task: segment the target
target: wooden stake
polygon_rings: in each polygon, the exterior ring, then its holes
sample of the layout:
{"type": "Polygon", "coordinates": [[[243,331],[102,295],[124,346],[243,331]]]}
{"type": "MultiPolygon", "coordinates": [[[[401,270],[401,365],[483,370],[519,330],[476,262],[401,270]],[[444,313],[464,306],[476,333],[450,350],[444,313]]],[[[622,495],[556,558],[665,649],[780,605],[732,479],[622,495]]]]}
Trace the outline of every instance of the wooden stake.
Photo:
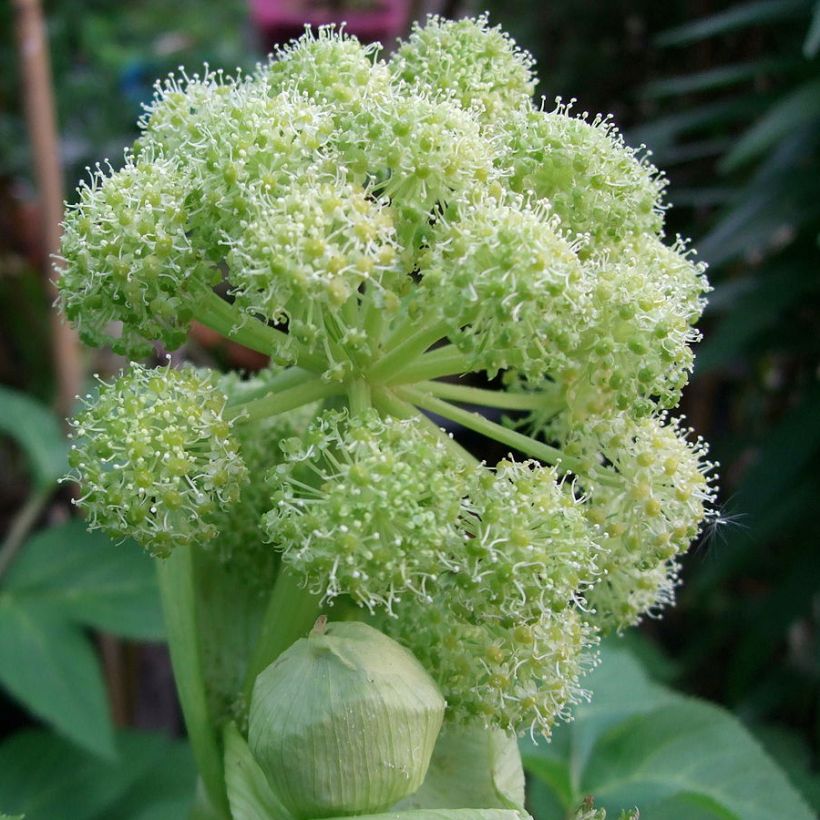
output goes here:
{"type": "MultiPolygon", "coordinates": [[[[59,275],[52,267],[53,256],[59,253],[64,204],[61,166],[50,65],[40,0],[14,0],[17,40],[26,121],[39,200],[39,213],[47,292],[53,302],[57,294],[53,280],[59,275]]],[[[78,340],[75,332],[52,307],[50,314],[52,351],[57,384],[56,408],[61,417],[69,414],[76,396],[81,390],[83,373],[78,340]]]]}

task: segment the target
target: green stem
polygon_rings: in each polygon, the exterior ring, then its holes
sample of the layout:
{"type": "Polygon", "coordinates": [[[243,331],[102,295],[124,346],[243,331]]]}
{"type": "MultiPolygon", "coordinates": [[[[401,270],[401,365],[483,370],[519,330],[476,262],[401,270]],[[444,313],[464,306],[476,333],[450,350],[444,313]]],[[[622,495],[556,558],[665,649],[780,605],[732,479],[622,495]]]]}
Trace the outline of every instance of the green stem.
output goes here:
{"type": "Polygon", "coordinates": [[[371,381],[380,381],[386,379],[409,364],[428,349],[431,345],[443,337],[450,330],[450,326],[444,322],[438,321],[434,324],[422,327],[414,332],[386,353],[382,357],[369,372],[368,377],[371,381]]]}
{"type": "Polygon", "coordinates": [[[392,391],[382,388],[373,391],[373,403],[381,413],[403,419],[418,418],[426,428],[436,435],[447,447],[451,453],[470,467],[477,466],[480,462],[467,450],[458,443],[445,431],[411,404],[397,397],[392,391]]]}
{"type": "Polygon", "coordinates": [[[556,412],[561,408],[560,398],[548,391],[543,391],[535,393],[512,393],[501,390],[488,390],[465,385],[434,381],[425,381],[418,384],[418,388],[436,397],[448,400],[471,404],[510,410],[550,410],[554,408],[556,412]]]}
{"type": "Polygon", "coordinates": [[[356,379],[350,385],[348,391],[348,402],[351,413],[357,415],[364,414],[372,405],[370,387],[368,383],[362,379],[356,379]]]}
{"type": "Polygon", "coordinates": [[[236,419],[239,423],[252,422],[277,415],[316,401],[330,397],[344,392],[344,387],[337,383],[328,383],[323,381],[318,377],[314,376],[310,381],[280,392],[274,392],[262,397],[243,404],[235,404],[228,407],[225,412],[225,417],[229,419],[236,419]]]}
{"type": "Polygon", "coordinates": [[[198,321],[230,339],[266,355],[271,355],[277,350],[284,348],[292,350],[299,365],[309,370],[322,373],[326,368],[326,362],[320,357],[310,351],[286,333],[271,327],[257,319],[242,313],[211,290],[205,292],[195,311],[195,317],[198,321]]]}
{"type": "Polygon", "coordinates": [[[415,405],[454,421],[463,426],[522,452],[527,455],[566,470],[577,469],[578,463],[557,448],[550,446],[491,421],[480,414],[465,410],[417,389],[409,387],[395,388],[396,395],[415,405]]]}
{"type": "Polygon", "coordinates": [[[249,705],[253,688],[257,675],[262,671],[297,640],[307,634],[321,611],[321,598],[305,590],[286,569],[282,568],[278,575],[265,612],[260,632],[252,658],[247,670],[243,687],[243,698],[245,705],[249,705]]]}
{"type": "Polygon", "coordinates": [[[0,548],[0,578],[5,573],[13,561],[50,498],[54,490],[53,486],[49,484],[47,487],[36,490],[27,500],[14,517],[5,539],[0,548]]]}
{"type": "Polygon", "coordinates": [[[403,368],[396,372],[387,379],[388,385],[416,383],[420,381],[453,375],[461,375],[472,370],[470,357],[460,351],[453,345],[447,345],[424,354],[403,368]]]}
{"type": "Polygon", "coordinates": [[[225,784],[222,757],[210,720],[201,659],[196,612],[193,549],[177,547],[168,558],[157,561],[159,587],[174,676],[194,758],[211,803],[225,819],[230,817],[225,784]]]}
{"type": "Polygon", "coordinates": [[[271,379],[265,381],[254,387],[249,387],[243,382],[241,392],[233,396],[229,396],[228,407],[250,402],[255,399],[265,396],[275,391],[283,391],[316,379],[316,374],[297,367],[289,367],[271,379]]]}

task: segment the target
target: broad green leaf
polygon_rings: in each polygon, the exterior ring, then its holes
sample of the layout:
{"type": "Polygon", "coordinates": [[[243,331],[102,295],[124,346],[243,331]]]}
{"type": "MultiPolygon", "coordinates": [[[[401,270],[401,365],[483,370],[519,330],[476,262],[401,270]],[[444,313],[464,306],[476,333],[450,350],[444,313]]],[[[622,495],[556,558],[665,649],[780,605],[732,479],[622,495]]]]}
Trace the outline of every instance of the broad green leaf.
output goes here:
{"type": "Polygon", "coordinates": [[[779,761],[784,771],[798,790],[808,801],[815,813],[820,817],[820,775],[814,769],[812,763],[812,751],[803,736],[796,731],[789,730],[781,726],[770,725],[756,728],[755,735],[771,757],[779,761]]]}
{"type": "MultiPolygon", "coordinates": [[[[43,730],[29,730],[18,733],[0,744],[0,803],[13,811],[25,814],[27,820],[112,820],[137,820],[138,815],[122,814],[114,808],[140,780],[159,776],[168,763],[179,764],[179,759],[172,751],[179,745],[157,734],[126,732],[117,737],[118,759],[107,761],[83,751],[60,737],[43,730]]],[[[190,774],[182,771],[179,776],[184,779],[190,774]]]]}
{"type": "Polygon", "coordinates": [[[759,60],[743,63],[726,65],[705,71],[661,79],[649,83],[644,87],[643,96],[650,98],[659,98],[712,90],[756,78],[762,74],[781,71],[800,64],[796,60],[773,59],[771,60],[759,60]]]}
{"type": "Polygon", "coordinates": [[[658,46],[682,46],[718,35],[752,26],[756,26],[776,20],[806,14],[808,7],[806,0],[760,0],[731,7],[725,11],[711,15],[663,32],[654,40],[658,46]]]}
{"type": "Polygon", "coordinates": [[[803,54],[808,59],[814,58],[820,48],[820,2],[816,2],[812,18],[803,47],[803,54]]]}
{"type": "Polygon", "coordinates": [[[71,620],[125,637],[146,640],[160,640],[164,634],[156,576],[152,560],[133,542],[115,545],[100,532],[88,532],[83,522],[77,519],[63,525],[43,530],[30,539],[9,571],[5,588],[21,600],[33,600],[55,605],[71,620]]]}
{"type": "Polygon", "coordinates": [[[227,725],[223,735],[225,751],[225,774],[228,796],[233,820],[292,820],[292,816],[279,800],[271,789],[263,772],[254,759],[246,742],[233,723],[227,725]]]}
{"type": "Polygon", "coordinates": [[[395,806],[396,810],[431,808],[524,809],[524,775],[516,739],[499,731],[492,731],[481,728],[472,729],[446,725],[440,733],[425,780],[420,790],[395,806]]]}
{"type": "MultiPolygon", "coordinates": [[[[169,739],[158,734],[136,736],[150,752],[151,765],[106,812],[106,816],[120,820],[177,820],[188,817],[193,801],[197,775],[190,748],[186,742],[169,739]]],[[[123,753],[120,758],[121,766],[130,766],[131,760],[123,753]]]]}
{"type": "Polygon", "coordinates": [[[603,806],[613,808],[630,802],[638,805],[647,817],[659,820],[677,820],[678,815],[659,808],[658,804],[683,795],[699,795],[713,810],[713,816],[751,820],[769,820],[774,817],[787,817],[791,820],[812,820],[812,813],[778,768],[742,726],[727,712],[705,702],[681,698],[677,701],[623,722],[606,733],[597,744],[581,780],[581,790],[594,795],[603,806]]]}
{"type": "MultiPolygon", "coordinates": [[[[787,309],[801,300],[810,291],[820,289],[820,283],[811,277],[803,276],[800,271],[790,267],[747,282],[745,292],[738,294],[730,305],[725,305],[726,314],[715,328],[707,334],[704,341],[698,348],[696,360],[696,373],[701,375],[725,364],[744,352],[748,344],[762,331],[775,325],[787,309]]],[[[718,293],[719,300],[723,297],[718,293]]]]}
{"type": "Polygon", "coordinates": [[[61,734],[94,753],[108,757],[114,755],[113,734],[104,685],[96,656],[87,638],[79,628],[65,621],[62,614],[32,602],[17,601],[10,593],[0,593],[0,683],[31,712],[53,726],[61,734]]]}
{"type": "Polygon", "coordinates": [[[663,117],[629,131],[627,141],[631,144],[645,144],[651,147],[654,161],[662,164],[665,150],[683,135],[693,133],[719,125],[741,121],[746,121],[765,112],[776,98],[770,95],[758,93],[751,93],[731,98],[689,107],[683,111],[663,117]]]}
{"type": "Polygon", "coordinates": [[[813,814],[771,759],[736,719],[717,706],[678,695],[650,681],[634,659],[611,645],[603,651],[603,664],[590,675],[587,684],[593,692],[592,703],[579,708],[574,723],[556,729],[553,749],[523,743],[525,768],[542,783],[540,790],[549,789],[565,811],[572,809],[585,795],[594,795],[597,804],[613,813],[623,806],[637,805],[647,820],[702,820],[718,818],[753,820],[775,817],[808,820],[813,814]]]}
{"type": "Polygon", "coordinates": [[[67,444],[56,416],[44,405],[25,394],[0,385],[0,430],[16,441],[28,458],[33,482],[38,489],[44,490],[50,487],[67,472],[67,444]]]}
{"type": "Polygon", "coordinates": [[[724,157],[719,166],[722,171],[727,172],[735,169],[744,163],[762,154],[784,138],[799,129],[809,125],[820,119],[820,79],[815,79],[799,86],[784,97],[776,104],[739,139],[732,150],[724,157]]]}

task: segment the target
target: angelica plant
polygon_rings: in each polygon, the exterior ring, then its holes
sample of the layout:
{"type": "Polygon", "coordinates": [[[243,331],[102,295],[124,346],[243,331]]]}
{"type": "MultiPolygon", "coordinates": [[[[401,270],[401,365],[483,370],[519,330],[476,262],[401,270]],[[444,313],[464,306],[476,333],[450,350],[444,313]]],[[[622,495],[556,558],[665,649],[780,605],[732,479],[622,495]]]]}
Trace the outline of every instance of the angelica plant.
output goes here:
{"type": "MultiPolygon", "coordinates": [[[[134,540],[156,557],[180,698],[211,810],[222,816],[315,817],[388,810],[394,801],[415,816],[511,817],[523,811],[523,782],[500,791],[494,805],[450,805],[420,785],[431,758],[437,698],[443,698],[449,743],[530,732],[548,737],[556,720],[570,718],[602,634],[630,626],[672,603],[680,559],[708,514],[714,491],[704,445],[670,415],[687,380],[708,282],[683,240],[664,237],[664,180],[643,154],[627,146],[609,119],[574,116],[569,104],[533,107],[533,60],[485,18],[452,22],[432,17],[387,59],[338,29],[309,31],[247,76],[210,71],[166,78],[140,121],[142,133],[120,170],[96,168],[66,217],[60,290],[64,310],[85,340],[135,358],[181,345],[193,320],[272,358],[271,369],[249,380],[186,367],[133,368],[87,397],[75,421],[71,462],[88,524],[134,540]],[[431,413],[504,445],[510,455],[497,465],[480,461],[431,420],[431,413]],[[412,690],[367,672],[395,641],[400,678],[421,681],[412,690]],[[337,620],[365,620],[370,630],[342,640],[338,627],[304,638],[321,612],[337,620]],[[501,424],[462,405],[500,409],[510,416],[501,424]],[[403,760],[401,776],[386,772],[381,760],[403,760]],[[299,687],[299,668],[321,679],[299,687]],[[314,717],[327,707],[332,715],[317,729],[314,717]],[[499,377],[497,390],[474,386],[499,377]],[[320,752],[322,730],[334,736],[320,752]]],[[[502,743],[507,766],[521,773],[514,745],[502,743]]]]}

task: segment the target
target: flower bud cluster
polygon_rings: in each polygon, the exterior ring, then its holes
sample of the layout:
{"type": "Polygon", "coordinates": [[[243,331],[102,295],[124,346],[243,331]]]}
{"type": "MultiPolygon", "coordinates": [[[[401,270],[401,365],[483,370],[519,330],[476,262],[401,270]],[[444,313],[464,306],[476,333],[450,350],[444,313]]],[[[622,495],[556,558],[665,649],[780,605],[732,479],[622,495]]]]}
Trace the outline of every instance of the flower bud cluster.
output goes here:
{"type": "Polygon", "coordinates": [[[444,692],[454,719],[476,719],[514,731],[535,725],[544,733],[580,694],[578,680],[589,659],[594,635],[583,614],[583,597],[598,575],[596,531],[568,485],[561,483],[554,470],[535,463],[502,462],[494,471],[482,466],[468,469],[419,421],[326,413],[318,417],[303,437],[283,443],[287,461],[275,471],[279,490],[266,520],[271,538],[283,551],[283,560],[328,599],[347,593],[359,604],[389,613],[382,628],[407,645],[426,664],[444,692]]]}
{"type": "Polygon", "coordinates": [[[185,338],[198,288],[213,286],[219,277],[206,263],[188,235],[190,215],[184,204],[185,189],[173,163],[159,157],[145,155],[141,158],[128,157],[124,168],[108,176],[98,166],[89,183],[79,188],[80,200],[68,213],[61,247],[65,265],[59,282],[66,316],[74,323],[87,345],[111,344],[116,352],[142,357],[151,353],[153,341],[161,341],[170,348],[178,347],[185,338]],[[110,326],[116,322],[122,325],[119,333],[110,326]]]}
{"type": "Polygon", "coordinates": [[[622,418],[598,423],[584,440],[584,447],[597,446],[596,465],[578,480],[588,493],[587,518],[602,530],[601,579],[586,595],[594,611],[594,619],[604,630],[631,626],[645,614],[654,614],[673,601],[678,578],[678,560],[697,536],[702,522],[714,500],[713,482],[709,475],[714,466],[706,460],[706,446],[702,440],[689,441],[679,422],[663,415],[634,421],[622,418]]]}
{"type": "Polygon", "coordinates": [[[292,320],[291,330],[301,341],[309,344],[317,341],[312,336],[322,324],[323,312],[339,310],[365,282],[380,291],[400,276],[394,229],[389,211],[368,199],[365,190],[348,182],[308,178],[278,193],[260,197],[246,219],[227,256],[239,305],[254,314],[281,322],[292,320]]]}
{"type": "Polygon", "coordinates": [[[420,657],[447,698],[452,718],[518,730],[532,726],[545,733],[583,693],[580,682],[601,632],[635,623],[671,600],[680,556],[695,536],[714,496],[703,446],[667,417],[689,376],[707,282],[684,242],[663,239],[663,180],[640,152],[630,149],[608,119],[575,118],[567,105],[548,111],[532,107],[532,59],[484,18],[455,22],[432,18],[385,62],[377,49],[330,27],[307,33],[247,77],[228,78],[217,71],[165,80],[141,123],[143,135],[121,171],[96,172],[66,217],[61,301],[87,341],[141,357],[157,342],[178,346],[195,317],[297,368],[249,382],[215,379],[193,370],[135,368],[91,400],[77,418],[72,467],[82,479],[88,520],[119,537],[133,536],[157,556],[196,543],[215,552],[255,588],[270,588],[281,560],[311,590],[330,600],[342,595],[384,618],[383,628],[420,657]],[[504,461],[493,469],[476,463],[407,403],[440,413],[550,463],[504,461]],[[517,421],[529,438],[446,403],[489,395],[470,386],[425,381],[471,371],[503,375],[506,392],[487,403],[531,414],[517,421]],[[318,397],[332,403],[310,422],[318,397]]]}
{"type": "Polygon", "coordinates": [[[429,435],[418,420],[381,419],[375,412],[353,418],[330,410],[316,418],[303,437],[282,442],[285,459],[271,478],[278,489],[265,522],[271,541],[283,551],[283,560],[307,580],[314,591],[330,599],[345,593],[370,610],[381,606],[391,612],[404,593],[424,595],[426,588],[446,567],[451,555],[461,554],[464,536],[459,526],[468,475],[464,466],[441,441],[429,435]]]}
{"type": "Polygon", "coordinates": [[[548,199],[567,230],[577,236],[587,236],[586,253],[607,248],[638,234],[660,234],[663,224],[662,194],[667,182],[639,151],[626,146],[620,133],[608,118],[596,117],[590,123],[585,115],[579,118],[571,115],[571,104],[564,105],[559,102],[555,110],[549,112],[527,106],[509,114],[497,123],[495,135],[501,146],[496,161],[513,191],[548,199]]]}
{"type": "Polygon", "coordinates": [[[464,19],[454,22],[435,16],[428,18],[424,28],[415,23],[410,36],[391,57],[390,68],[394,75],[423,93],[431,90],[444,99],[453,99],[464,109],[476,108],[481,119],[490,121],[528,105],[535,91],[534,61],[528,53],[518,48],[513,40],[499,27],[490,27],[485,13],[475,19],[464,19]]]}
{"type": "Polygon", "coordinates": [[[508,205],[489,197],[476,203],[467,203],[442,217],[432,230],[430,247],[422,254],[420,264],[422,279],[419,291],[420,303],[453,328],[449,338],[470,357],[471,369],[485,370],[492,376],[501,369],[510,368],[536,379],[542,374],[566,368],[567,355],[579,347],[578,308],[577,300],[585,273],[571,245],[562,236],[559,222],[543,207],[533,207],[513,198],[508,205]]]}
{"type": "Polygon", "coordinates": [[[210,519],[220,509],[236,503],[248,475],[230,424],[223,416],[226,399],[212,374],[204,374],[191,368],[176,370],[168,368],[149,369],[137,366],[110,384],[101,383],[97,397],[86,396],[86,405],[72,423],[74,441],[68,462],[83,485],[83,495],[77,500],[86,513],[89,526],[102,528],[117,538],[133,537],[155,556],[167,556],[173,548],[215,538],[219,532],[210,519]]]}

